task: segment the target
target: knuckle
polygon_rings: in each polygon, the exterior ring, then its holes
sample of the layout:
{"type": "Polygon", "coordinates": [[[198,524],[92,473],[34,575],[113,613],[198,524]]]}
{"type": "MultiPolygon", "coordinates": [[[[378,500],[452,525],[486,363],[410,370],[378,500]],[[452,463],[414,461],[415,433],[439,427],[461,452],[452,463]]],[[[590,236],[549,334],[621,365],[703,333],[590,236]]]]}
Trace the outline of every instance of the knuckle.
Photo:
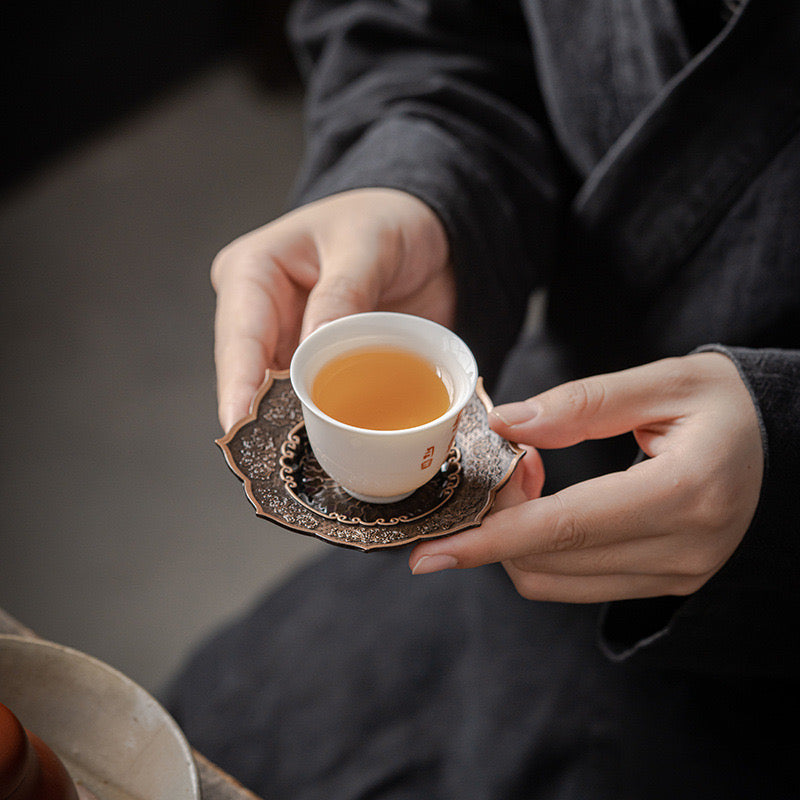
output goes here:
{"type": "Polygon", "coordinates": [[[719,565],[719,560],[716,554],[707,548],[699,547],[688,548],[682,553],[679,574],[692,585],[698,580],[704,580],[716,571],[719,565]]]}
{"type": "Polygon", "coordinates": [[[211,283],[215,290],[218,290],[222,273],[225,269],[229,256],[229,246],[219,251],[213,259],[211,264],[210,275],[211,283]]]}
{"type": "Polygon", "coordinates": [[[319,303],[320,301],[328,307],[354,309],[371,308],[374,304],[374,292],[364,283],[341,277],[334,280],[321,281],[314,290],[314,301],[319,303]]]}
{"type": "Polygon", "coordinates": [[[605,398],[605,389],[601,379],[597,377],[590,379],[581,379],[569,382],[563,386],[564,392],[563,402],[573,414],[580,416],[591,416],[598,412],[602,406],[605,398]]]}
{"type": "Polygon", "coordinates": [[[551,496],[556,506],[549,544],[552,551],[559,552],[578,550],[586,546],[588,539],[588,530],[584,521],[572,509],[567,508],[560,496],[556,494],[551,496]]]}
{"type": "Polygon", "coordinates": [[[669,588],[668,593],[674,595],[684,597],[691,595],[698,591],[706,581],[708,576],[696,577],[684,577],[674,581],[669,588]]]}
{"type": "Polygon", "coordinates": [[[692,362],[686,359],[691,357],[667,357],[656,363],[659,369],[657,380],[660,390],[664,395],[679,398],[686,398],[691,396],[696,390],[698,379],[698,373],[691,367],[692,362]]]}
{"type": "Polygon", "coordinates": [[[689,501],[689,515],[693,528],[702,534],[712,535],[727,527],[730,524],[737,500],[731,496],[725,486],[712,479],[696,482],[689,501]]]}
{"type": "Polygon", "coordinates": [[[594,575],[609,575],[618,572],[624,562],[616,548],[612,547],[606,547],[604,548],[596,548],[591,555],[591,567],[594,575]]]}
{"type": "Polygon", "coordinates": [[[210,274],[212,286],[218,291],[223,280],[233,273],[237,273],[242,270],[246,271],[255,258],[243,238],[232,242],[220,250],[212,260],[210,274]]]}
{"type": "Polygon", "coordinates": [[[536,585],[533,581],[522,579],[518,577],[512,577],[512,582],[518,594],[524,599],[531,601],[536,601],[546,599],[546,597],[536,585]]]}
{"type": "Polygon", "coordinates": [[[685,359],[681,357],[668,357],[659,362],[662,369],[662,380],[669,386],[679,387],[684,385],[689,382],[692,374],[687,368],[685,359]]]}
{"type": "Polygon", "coordinates": [[[705,480],[696,482],[685,498],[684,534],[685,547],[681,550],[675,572],[684,577],[696,591],[727,559],[723,552],[730,533],[736,526],[738,504],[737,499],[722,482],[706,476],[705,480]]]}
{"type": "Polygon", "coordinates": [[[535,571],[528,571],[525,565],[518,560],[504,563],[504,567],[517,593],[524,599],[534,601],[547,599],[547,592],[542,584],[547,582],[542,580],[543,576],[535,571]]]}

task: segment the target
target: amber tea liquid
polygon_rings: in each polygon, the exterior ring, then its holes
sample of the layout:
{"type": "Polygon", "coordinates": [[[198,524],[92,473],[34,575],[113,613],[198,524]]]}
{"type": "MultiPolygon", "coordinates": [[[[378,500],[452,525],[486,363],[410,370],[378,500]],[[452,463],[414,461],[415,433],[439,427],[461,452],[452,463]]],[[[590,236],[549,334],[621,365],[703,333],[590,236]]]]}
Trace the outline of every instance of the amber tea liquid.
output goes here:
{"type": "Polygon", "coordinates": [[[339,421],[356,427],[374,430],[396,430],[414,427],[430,422],[446,412],[451,404],[447,388],[433,365],[415,353],[397,348],[376,347],[354,350],[343,354],[326,363],[314,379],[311,395],[316,406],[327,415],[339,421]]]}

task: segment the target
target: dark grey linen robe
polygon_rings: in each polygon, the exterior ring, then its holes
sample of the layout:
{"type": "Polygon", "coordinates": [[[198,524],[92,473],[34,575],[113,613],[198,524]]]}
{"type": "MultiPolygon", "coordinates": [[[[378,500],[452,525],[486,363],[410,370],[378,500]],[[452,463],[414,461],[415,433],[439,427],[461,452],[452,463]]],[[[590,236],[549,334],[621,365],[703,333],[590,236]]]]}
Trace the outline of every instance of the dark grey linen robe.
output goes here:
{"type": "MultiPolygon", "coordinates": [[[[800,186],[800,4],[793,0],[751,0],[711,30],[700,30],[700,9],[716,5],[650,0],[477,0],[307,1],[296,6],[291,27],[308,84],[308,152],[298,184],[297,203],[356,187],[381,186],[410,190],[434,208],[447,228],[459,284],[459,329],[472,345],[497,401],[520,399],[568,379],[713,347],[733,359],[757,406],[767,459],[757,515],[738,551],[696,595],[585,606],[532,603],[518,597],[500,567],[411,579],[403,552],[375,556],[339,551],[305,571],[207,644],[174,682],[168,702],[194,744],[268,798],[673,798],[800,797],[793,761],[799,740],[790,701],[798,696],[800,607],[800,186]],[[541,287],[548,293],[544,322],[533,331],[522,328],[529,295],[541,287]]],[[[627,436],[545,454],[547,490],[630,464],[637,452],[627,436]]]]}

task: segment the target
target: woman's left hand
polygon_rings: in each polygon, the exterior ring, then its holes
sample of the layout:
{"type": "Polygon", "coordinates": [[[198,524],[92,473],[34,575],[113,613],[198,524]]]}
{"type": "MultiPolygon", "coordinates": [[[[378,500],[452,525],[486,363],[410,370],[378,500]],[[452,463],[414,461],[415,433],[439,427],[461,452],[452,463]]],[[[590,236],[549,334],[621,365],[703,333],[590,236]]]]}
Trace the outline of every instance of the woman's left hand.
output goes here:
{"type": "Polygon", "coordinates": [[[478,528],[416,545],[408,559],[415,574],[502,562],[520,594],[529,599],[572,602],[592,602],[665,595],[687,595],[697,590],[726,563],[741,542],[753,518],[760,493],[764,458],[759,424],[753,401],[733,362],[721,353],[707,352],[664,360],[627,370],[566,383],[528,400],[497,407],[491,415],[494,431],[531,448],[559,448],[631,431],[648,458],[626,469],[573,485],[551,495],[539,496],[544,475],[535,449],[523,458],[511,481],[499,494],[495,509],[478,528]]]}

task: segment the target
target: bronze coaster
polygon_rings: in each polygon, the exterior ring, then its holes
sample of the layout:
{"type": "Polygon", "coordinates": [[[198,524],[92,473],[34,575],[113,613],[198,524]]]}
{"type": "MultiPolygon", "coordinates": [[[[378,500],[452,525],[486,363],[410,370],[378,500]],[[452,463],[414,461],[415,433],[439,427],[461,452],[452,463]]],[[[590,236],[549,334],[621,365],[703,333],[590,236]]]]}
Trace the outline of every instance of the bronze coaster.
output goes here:
{"type": "Polygon", "coordinates": [[[367,550],[400,546],[424,538],[437,537],[479,525],[492,506],[497,491],[508,481],[524,451],[500,437],[489,428],[487,413],[492,406],[480,380],[476,392],[462,414],[455,445],[439,473],[424,486],[400,502],[378,505],[356,500],[325,474],[312,454],[305,432],[300,404],[288,378],[288,371],[270,372],[254,400],[251,413],[217,442],[230,468],[242,482],[257,515],[296,532],[314,536],[334,544],[367,550]]]}

